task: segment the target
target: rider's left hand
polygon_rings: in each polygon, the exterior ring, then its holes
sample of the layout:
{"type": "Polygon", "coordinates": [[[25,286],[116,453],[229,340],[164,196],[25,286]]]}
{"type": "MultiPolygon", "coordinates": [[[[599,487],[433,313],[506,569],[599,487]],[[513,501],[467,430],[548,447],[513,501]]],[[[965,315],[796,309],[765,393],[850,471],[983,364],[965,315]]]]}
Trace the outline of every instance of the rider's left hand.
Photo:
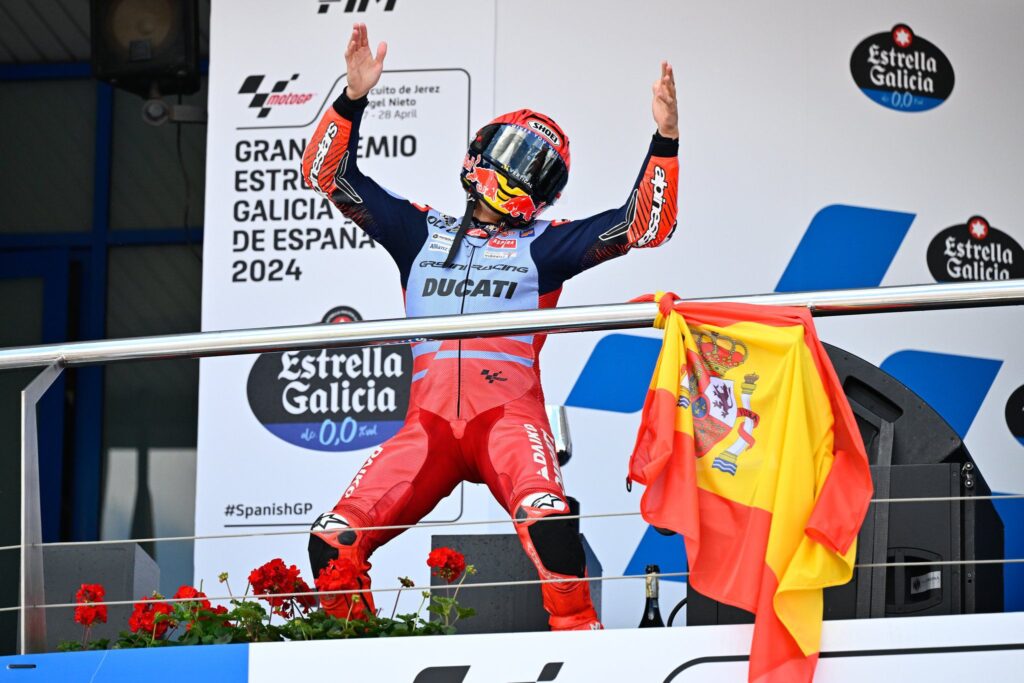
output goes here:
{"type": "Polygon", "coordinates": [[[675,139],[679,138],[677,103],[673,68],[666,60],[661,63],[662,71],[661,76],[652,86],[653,95],[652,110],[653,116],[657,125],[659,134],[665,137],[675,139]]]}

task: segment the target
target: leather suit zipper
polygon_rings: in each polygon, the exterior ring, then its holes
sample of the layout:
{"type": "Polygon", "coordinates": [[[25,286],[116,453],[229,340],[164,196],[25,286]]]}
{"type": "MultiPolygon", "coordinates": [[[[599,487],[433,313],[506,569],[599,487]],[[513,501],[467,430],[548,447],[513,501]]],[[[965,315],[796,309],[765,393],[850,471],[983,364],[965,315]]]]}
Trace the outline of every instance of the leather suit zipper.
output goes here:
{"type": "MultiPolygon", "coordinates": [[[[468,287],[468,282],[471,271],[473,260],[477,246],[464,242],[471,249],[470,253],[463,284],[463,293],[460,304],[460,315],[464,313],[465,306],[468,287]]],[[[457,372],[457,397],[456,416],[461,418],[461,398],[462,360],[461,356],[463,340],[459,338],[458,343],[457,372]]]]}

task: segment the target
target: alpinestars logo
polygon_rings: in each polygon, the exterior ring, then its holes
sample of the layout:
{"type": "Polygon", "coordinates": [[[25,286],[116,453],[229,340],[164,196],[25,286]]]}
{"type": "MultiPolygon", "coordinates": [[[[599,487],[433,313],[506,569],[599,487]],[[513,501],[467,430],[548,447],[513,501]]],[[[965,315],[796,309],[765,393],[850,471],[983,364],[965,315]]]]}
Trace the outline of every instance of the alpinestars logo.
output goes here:
{"type": "Polygon", "coordinates": [[[274,82],[268,91],[261,91],[266,76],[262,74],[247,76],[237,93],[241,95],[252,95],[247,107],[259,110],[257,118],[266,118],[274,106],[293,106],[306,104],[315,97],[315,93],[285,93],[288,86],[299,78],[299,74],[294,74],[288,79],[274,82]]]}
{"type": "Polygon", "coordinates": [[[319,177],[324,161],[338,130],[337,125],[332,121],[326,129],[322,138],[317,147],[316,154],[311,165],[310,176],[313,190],[322,196],[326,196],[326,192],[322,188],[319,181],[319,177]]]}
{"type": "MultiPolygon", "coordinates": [[[[339,4],[344,1],[344,7],[343,11],[347,13],[362,12],[366,12],[370,4],[370,0],[317,0],[318,7],[317,14],[327,14],[332,5],[339,4]]],[[[384,5],[382,11],[388,12],[394,9],[397,0],[373,0],[374,5],[384,5]]]]}
{"type": "Polygon", "coordinates": [[[351,525],[342,517],[333,512],[322,513],[313,524],[311,528],[314,531],[328,531],[334,529],[348,529],[351,525]]]}
{"type": "Polygon", "coordinates": [[[666,174],[661,166],[655,166],[653,176],[651,180],[652,190],[651,211],[647,230],[636,243],[636,247],[644,247],[657,236],[664,202],[664,192],[667,187],[666,174]]]}
{"type": "Polygon", "coordinates": [[[523,503],[526,507],[530,507],[536,509],[550,509],[558,511],[564,511],[567,507],[566,503],[561,499],[553,494],[549,493],[542,493],[526,499],[523,503]]]}

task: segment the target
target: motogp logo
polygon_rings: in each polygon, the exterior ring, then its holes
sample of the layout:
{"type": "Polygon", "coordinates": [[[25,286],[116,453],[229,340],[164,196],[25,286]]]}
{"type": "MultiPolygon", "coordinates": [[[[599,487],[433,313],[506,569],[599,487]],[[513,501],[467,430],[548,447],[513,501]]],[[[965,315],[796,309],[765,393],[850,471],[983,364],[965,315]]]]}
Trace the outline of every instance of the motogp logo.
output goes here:
{"type": "Polygon", "coordinates": [[[277,81],[265,92],[263,83],[266,76],[261,74],[247,76],[237,93],[241,95],[252,95],[247,107],[258,110],[257,118],[266,118],[273,107],[282,106],[293,106],[306,104],[314,98],[315,93],[289,93],[285,92],[289,85],[299,78],[299,74],[294,74],[288,79],[277,81]]]}

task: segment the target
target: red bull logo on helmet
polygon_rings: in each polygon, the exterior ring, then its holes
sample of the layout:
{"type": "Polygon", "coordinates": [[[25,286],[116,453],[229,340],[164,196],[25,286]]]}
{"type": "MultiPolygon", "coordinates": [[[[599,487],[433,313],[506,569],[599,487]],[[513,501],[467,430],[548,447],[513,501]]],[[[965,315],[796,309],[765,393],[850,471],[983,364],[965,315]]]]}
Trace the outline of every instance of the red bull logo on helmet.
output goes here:
{"type": "Polygon", "coordinates": [[[499,187],[498,176],[495,171],[488,169],[482,168],[478,166],[479,156],[474,159],[467,156],[464,166],[469,172],[465,175],[465,179],[469,182],[474,183],[478,192],[483,196],[491,200],[496,200],[499,187]]]}
{"type": "Polygon", "coordinates": [[[501,208],[512,218],[517,218],[521,216],[525,221],[530,221],[538,210],[533,201],[528,195],[522,195],[513,197],[501,204],[501,208]]]}

